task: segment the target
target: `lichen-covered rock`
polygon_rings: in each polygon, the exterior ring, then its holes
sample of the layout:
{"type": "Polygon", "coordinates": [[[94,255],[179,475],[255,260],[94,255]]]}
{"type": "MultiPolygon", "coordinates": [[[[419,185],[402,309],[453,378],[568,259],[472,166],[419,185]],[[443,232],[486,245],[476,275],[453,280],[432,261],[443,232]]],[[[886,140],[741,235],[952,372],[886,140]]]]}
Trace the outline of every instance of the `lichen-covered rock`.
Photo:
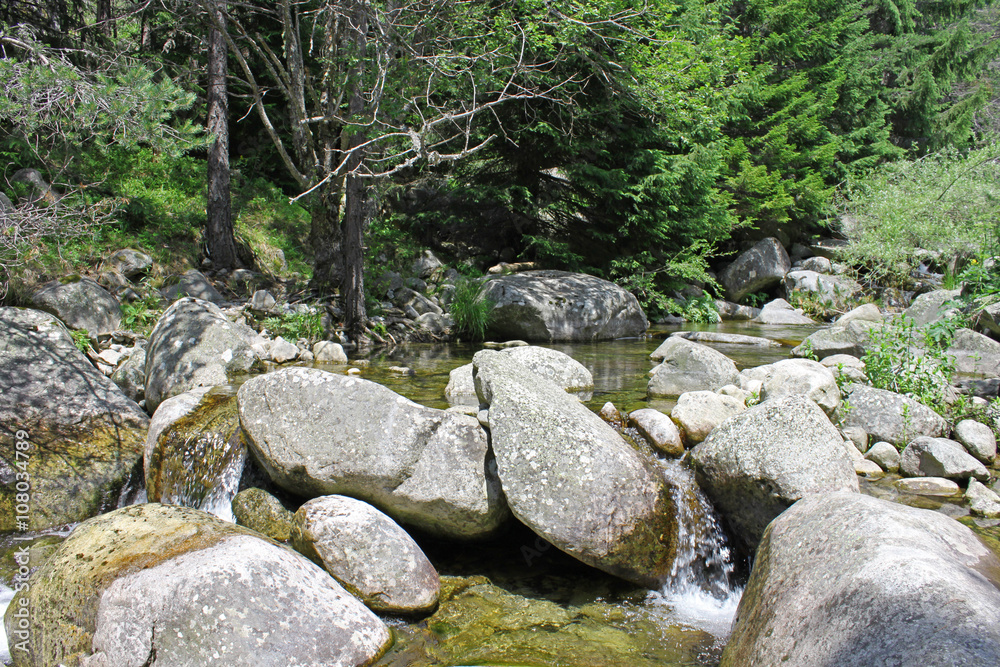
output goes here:
{"type": "Polygon", "coordinates": [[[146,357],[145,348],[137,346],[125,361],[119,365],[110,378],[122,391],[126,396],[137,403],[145,399],[145,367],[146,357]]]}
{"type": "Polygon", "coordinates": [[[719,274],[719,281],[725,290],[726,299],[733,302],[739,302],[749,294],[778,284],[791,267],[791,262],[782,244],[776,238],[768,238],[761,241],[740,255],[719,274]]]}
{"type": "MultiPolygon", "coordinates": [[[[550,379],[567,391],[576,394],[584,400],[589,400],[594,386],[593,376],[589,370],[582,364],[563,352],[544,347],[526,345],[504,348],[500,352],[510,355],[520,363],[539,375],[550,379]]],[[[479,405],[473,380],[473,366],[471,362],[450,371],[449,382],[445,390],[445,396],[451,404],[479,405]]]]}
{"type": "Polygon", "coordinates": [[[786,359],[767,366],[768,373],[762,380],[763,384],[761,396],[763,400],[796,394],[807,397],[821,407],[828,415],[832,415],[840,403],[841,397],[835,377],[830,370],[818,362],[805,359],[786,359]]]}
{"type": "Polygon", "coordinates": [[[173,304],[160,318],[150,336],[147,352],[145,375],[145,390],[147,409],[154,411],[163,400],[198,387],[225,385],[253,371],[264,370],[261,361],[252,348],[257,339],[256,333],[246,325],[230,322],[216,305],[196,298],[182,298],[173,304]]]}
{"type": "Polygon", "coordinates": [[[745,410],[745,404],[735,398],[709,391],[695,391],[682,394],[671,412],[671,418],[678,424],[688,446],[693,446],[708,437],[712,430],[727,419],[745,410]]]}
{"type": "Polygon", "coordinates": [[[677,396],[690,391],[708,390],[713,391],[728,384],[733,384],[739,382],[739,372],[732,360],[712,348],[680,338],[670,337],[650,355],[652,359],[662,362],[652,370],[647,389],[650,396],[677,396]]]}
{"type": "Polygon", "coordinates": [[[161,403],[152,417],[145,447],[144,468],[148,501],[201,509],[229,521],[233,520],[231,502],[237,491],[247,452],[240,427],[235,395],[231,389],[204,387],[172,397],[161,403]]]}
{"type": "Polygon", "coordinates": [[[861,290],[860,284],[850,278],[823,274],[815,271],[802,269],[790,271],[783,278],[786,295],[791,295],[796,292],[804,292],[814,294],[824,299],[845,299],[849,298],[861,290]]]}
{"type": "Polygon", "coordinates": [[[294,514],[284,506],[280,500],[263,489],[252,487],[239,492],[232,500],[232,511],[236,523],[280,542],[290,541],[294,514]]]}
{"type": "Polygon", "coordinates": [[[805,497],[770,524],[756,555],[753,569],[736,616],[733,632],[722,656],[721,667],[786,664],[801,667],[868,667],[872,665],[919,665],[929,667],[999,664],[1000,660],[1000,561],[968,528],[939,513],[908,507],[853,492],[805,497]]]}
{"type": "Polygon", "coordinates": [[[474,356],[476,386],[481,403],[487,405],[492,445],[503,490],[514,515],[549,543],[583,562],[633,582],[654,587],[668,579],[676,552],[676,520],[671,493],[663,474],[653,462],[628,445],[614,429],[554,383],[529,371],[508,355],[485,349],[474,356]]]}
{"type": "Polygon", "coordinates": [[[313,369],[289,368],[250,379],[238,391],[240,420],[256,459],[277,485],[300,496],[351,495],[371,503],[397,520],[436,534],[463,539],[484,537],[498,530],[508,515],[488,450],[486,434],[475,418],[421,406],[374,382],[313,369]]]}
{"type": "Polygon", "coordinates": [[[114,271],[119,273],[131,280],[139,277],[149,271],[153,264],[153,260],[149,255],[133,249],[122,249],[113,253],[103,262],[102,267],[105,270],[114,271]]]}
{"type": "Polygon", "coordinates": [[[869,331],[874,328],[880,327],[881,323],[858,319],[854,319],[842,324],[836,324],[831,327],[817,331],[809,336],[798,346],[792,350],[792,356],[803,357],[809,354],[813,354],[821,360],[829,356],[841,354],[850,355],[860,358],[871,343],[869,331]]]}
{"type": "Polygon", "coordinates": [[[128,507],[81,523],[32,576],[29,588],[11,603],[5,619],[8,637],[19,639],[16,609],[28,608],[27,651],[13,651],[16,667],[45,667],[58,664],[83,667],[117,667],[148,664],[201,665],[215,664],[277,666],[304,664],[367,666],[383,652],[391,640],[387,627],[325,572],[305,558],[246,529],[189,508],[148,504],[128,507]]]}
{"type": "Polygon", "coordinates": [[[488,330],[493,337],[504,339],[516,338],[531,341],[576,341],[587,342],[637,336],[646,330],[648,322],[636,298],[630,293],[613,283],[589,275],[555,271],[526,271],[526,272],[493,278],[485,283],[483,296],[495,303],[488,330]]]}
{"type": "Polygon", "coordinates": [[[438,573],[417,544],[401,527],[371,505],[349,497],[332,495],[309,500],[294,515],[292,542],[296,549],[319,564],[347,589],[374,611],[386,613],[428,613],[437,605],[440,586],[438,573]]]}
{"type": "Polygon", "coordinates": [[[187,297],[198,299],[218,305],[222,305],[228,303],[227,299],[219,293],[207,278],[199,270],[192,269],[177,278],[177,282],[161,290],[162,296],[169,301],[174,301],[187,297]]]}
{"type": "Polygon", "coordinates": [[[71,279],[49,282],[32,296],[32,303],[38,309],[55,315],[71,329],[78,330],[85,330],[92,336],[113,332],[121,325],[121,307],[118,299],[90,278],[76,276],[71,279]]]}
{"type": "Polygon", "coordinates": [[[637,430],[640,435],[657,451],[667,456],[676,458],[684,455],[684,445],[680,431],[672,419],[667,415],[657,410],[650,408],[643,408],[634,411],[628,415],[628,424],[637,430]]]}
{"type": "Polygon", "coordinates": [[[946,438],[926,437],[922,436],[911,441],[902,452],[900,462],[900,471],[907,477],[938,477],[960,481],[965,481],[971,477],[981,481],[988,481],[990,477],[989,472],[983,464],[967,453],[960,443],[946,438]]]}
{"type": "Polygon", "coordinates": [[[835,326],[845,326],[852,321],[866,321],[878,323],[882,322],[884,318],[878,307],[874,304],[870,303],[866,303],[851,310],[837,318],[834,323],[835,326]]]}
{"type": "Polygon", "coordinates": [[[948,317],[958,312],[958,308],[950,303],[958,298],[961,294],[961,290],[938,290],[918,296],[909,307],[903,312],[903,316],[911,318],[916,326],[925,326],[934,322],[948,317]]]}
{"type": "Polygon", "coordinates": [[[991,490],[983,484],[974,479],[971,479],[966,492],[966,499],[969,503],[970,511],[973,515],[991,519],[1000,518],[1000,495],[991,490]]]}
{"type": "Polygon", "coordinates": [[[762,403],[725,421],[691,452],[691,460],[699,483],[720,513],[727,519],[737,538],[751,548],[756,547],[768,523],[798,500],[810,494],[825,494],[843,490],[858,492],[857,477],[840,433],[818,406],[804,396],[790,395],[762,403]]]}
{"type": "Polygon", "coordinates": [[[116,506],[122,487],[140,479],[143,446],[149,421],[148,416],[79,352],[65,327],[52,315],[35,310],[0,307],[0,441],[0,531],[36,530],[79,521],[116,506]],[[30,484],[30,508],[17,495],[28,493],[25,483],[30,484]]]}
{"type": "Polygon", "coordinates": [[[977,421],[965,419],[959,422],[954,429],[954,438],[961,443],[970,454],[985,464],[990,464],[996,458],[997,444],[993,430],[988,426],[977,421]]]}
{"type": "Polygon", "coordinates": [[[848,387],[847,403],[851,409],[839,411],[838,415],[843,426],[857,426],[865,430],[871,439],[885,441],[898,447],[903,447],[916,436],[942,437],[947,433],[948,426],[944,419],[934,411],[913,399],[896,393],[859,384],[853,384],[848,387]]]}

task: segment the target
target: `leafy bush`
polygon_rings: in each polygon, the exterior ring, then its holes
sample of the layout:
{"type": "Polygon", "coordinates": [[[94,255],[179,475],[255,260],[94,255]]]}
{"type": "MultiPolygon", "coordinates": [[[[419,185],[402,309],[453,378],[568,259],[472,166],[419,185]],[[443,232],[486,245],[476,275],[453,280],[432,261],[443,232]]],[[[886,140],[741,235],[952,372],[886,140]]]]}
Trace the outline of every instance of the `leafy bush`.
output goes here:
{"type": "Polygon", "coordinates": [[[85,354],[91,347],[91,342],[89,332],[84,329],[79,330],[74,330],[70,332],[75,345],[80,352],[85,354]]]}
{"type": "Polygon", "coordinates": [[[472,278],[466,278],[458,281],[455,292],[449,305],[450,313],[454,321],[455,332],[475,340],[483,340],[490,321],[495,303],[483,296],[484,283],[472,278]]]}
{"type": "Polygon", "coordinates": [[[268,317],[261,321],[261,325],[274,335],[283,337],[292,341],[302,338],[312,341],[316,340],[323,334],[322,313],[318,312],[303,312],[283,313],[279,315],[268,317]]]}
{"type": "Polygon", "coordinates": [[[121,325],[124,329],[147,336],[161,313],[158,300],[151,295],[137,301],[121,303],[121,312],[122,316],[121,325]]]}
{"type": "Polygon", "coordinates": [[[704,290],[701,295],[681,303],[671,300],[673,305],[668,310],[690,322],[702,324],[719,323],[721,319],[714,298],[704,290]]]}
{"type": "Polygon", "coordinates": [[[849,241],[844,258],[869,272],[869,279],[902,286],[911,272],[927,256],[921,250],[939,254],[943,264],[953,259],[981,255],[997,245],[996,225],[1000,215],[1000,143],[994,143],[963,155],[952,148],[917,160],[895,162],[883,165],[865,177],[851,182],[844,194],[842,228],[849,241]]]}

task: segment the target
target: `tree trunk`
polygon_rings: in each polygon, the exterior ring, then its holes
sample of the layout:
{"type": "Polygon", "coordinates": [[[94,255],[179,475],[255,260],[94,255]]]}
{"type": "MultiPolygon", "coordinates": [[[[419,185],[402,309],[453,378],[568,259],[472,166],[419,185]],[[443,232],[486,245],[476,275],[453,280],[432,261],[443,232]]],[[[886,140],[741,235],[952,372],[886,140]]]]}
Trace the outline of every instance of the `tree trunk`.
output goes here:
{"type": "Polygon", "coordinates": [[[345,321],[345,327],[352,339],[357,340],[363,335],[367,322],[364,287],[364,236],[368,221],[368,185],[363,179],[353,175],[348,175],[346,185],[346,203],[343,223],[344,235],[344,271],[341,292],[345,321]]]}
{"type": "Polygon", "coordinates": [[[98,31],[105,36],[111,36],[113,24],[111,20],[112,15],[111,0],[97,0],[95,16],[98,31]]]}
{"type": "Polygon", "coordinates": [[[210,258],[215,269],[235,269],[238,263],[232,217],[230,194],[229,139],[227,85],[227,46],[224,33],[225,17],[221,4],[225,0],[214,0],[211,9],[208,63],[208,117],[207,130],[214,138],[208,157],[208,192],[206,238],[210,258]]]}
{"type": "Polygon", "coordinates": [[[320,189],[312,207],[311,215],[310,244],[313,250],[313,276],[309,286],[321,297],[332,295],[340,285],[343,275],[343,266],[341,253],[342,235],[340,224],[340,214],[341,192],[336,185],[326,184],[320,189]]]}

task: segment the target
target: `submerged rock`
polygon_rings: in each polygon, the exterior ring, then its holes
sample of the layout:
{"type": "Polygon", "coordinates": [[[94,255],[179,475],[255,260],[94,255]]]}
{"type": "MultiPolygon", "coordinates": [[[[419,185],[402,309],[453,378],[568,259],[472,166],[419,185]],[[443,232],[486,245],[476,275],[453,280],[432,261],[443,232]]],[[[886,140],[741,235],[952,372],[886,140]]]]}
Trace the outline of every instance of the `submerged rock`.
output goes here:
{"type": "Polygon", "coordinates": [[[334,495],[314,499],[301,506],[295,514],[292,535],[292,541],[296,549],[316,562],[374,611],[386,613],[420,613],[432,611],[437,604],[440,585],[438,573],[413,539],[387,516],[368,504],[352,498],[334,495]]]}
{"type": "Polygon", "coordinates": [[[508,515],[488,451],[486,435],[475,418],[421,406],[371,381],[305,368],[289,368],[248,380],[238,391],[240,420],[256,459],[277,485],[293,493],[313,497],[335,494],[350,495],[370,502],[397,520],[439,535],[463,539],[484,537],[498,530],[508,515]]]}
{"type": "Polygon", "coordinates": [[[229,521],[233,520],[231,501],[236,494],[247,453],[241,432],[235,394],[220,388],[201,388],[170,398],[160,404],[151,421],[146,443],[144,461],[147,496],[149,501],[201,509],[229,521]]]}
{"type": "Polygon", "coordinates": [[[1000,561],[966,526],[933,511],[911,508],[856,493],[836,493],[804,498],[771,523],[756,554],[752,573],[738,610],[732,635],[722,656],[721,667],[786,664],[801,667],[868,667],[872,665],[920,665],[928,667],[999,664],[1000,660],[1000,561]]]}
{"type": "Polygon", "coordinates": [[[126,507],[80,524],[32,576],[29,588],[11,603],[5,621],[8,637],[18,638],[15,610],[28,608],[27,652],[13,651],[18,667],[78,664],[82,667],[114,667],[149,664],[206,665],[215,663],[270,666],[301,664],[367,666],[387,648],[391,636],[385,625],[318,566],[296,553],[242,528],[197,510],[153,504],[126,507]]]}
{"type": "Polygon", "coordinates": [[[838,430],[815,403],[800,395],[790,395],[763,403],[726,420],[690,453],[698,481],[720,513],[726,518],[738,539],[753,549],[758,544],[767,524],[798,500],[811,494],[826,494],[843,490],[858,492],[858,483],[853,464],[838,430]]]}
{"type": "Polygon", "coordinates": [[[230,322],[216,305],[196,298],[183,298],[174,303],[160,318],[150,336],[147,352],[145,375],[145,393],[148,410],[155,410],[163,400],[198,387],[225,385],[246,374],[263,369],[261,361],[252,348],[257,339],[256,333],[246,325],[230,322]]]}
{"type": "Polygon", "coordinates": [[[0,532],[36,530],[80,521],[116,506],[121,490],[131,481],[139,483],[148,416],[109,379],[101,374],[76,347],[67,329],[52,315],[35,310],[0,307],[0,421],[4,426],[0,431],[0,532]],[[30,506],[24,499],[30,483],[30,506]],[[19,473],[28,473],[31,482],[27,482],[19,473]]]}
{"type": "Polygon", "coordinates": [[[671,494],[661,471],[649,460],[626,443],[614,429],[554,383],[535,374],[504,353],[484,350],[474,356],[476,387],[482,404],[487,404],[492,444],[502,488],[514,515],[544,539],[578,560],[630,581],[654,588],[668,578],[676,551],[676,521],[671,494]]]}
{"type": "Polygon", "coordinates": [[[615,284],[589,275],[556,271],[528,271],[521,273],[496,277],[486,282],[483,297],[494,302],[488,332],[494,337],[506,339],[518,338],[530,341],[595,341],[637,336],[646,330],[648,322],[636,298],[630,293],[615,284]]]}

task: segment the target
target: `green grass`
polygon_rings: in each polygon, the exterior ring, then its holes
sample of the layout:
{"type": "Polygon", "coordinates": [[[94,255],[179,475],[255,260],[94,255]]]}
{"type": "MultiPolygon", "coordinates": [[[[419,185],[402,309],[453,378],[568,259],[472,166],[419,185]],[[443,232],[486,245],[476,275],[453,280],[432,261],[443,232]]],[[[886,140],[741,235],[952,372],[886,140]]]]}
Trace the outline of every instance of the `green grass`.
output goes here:
{"type": "Polygon", "coordinates": [[[456,333],[474,340],[483,340],[490,321],[495,303],[483,296],[484,284],[474,279],[464,278],[456,283],[456,289],[449,307],[456,333]]]}

